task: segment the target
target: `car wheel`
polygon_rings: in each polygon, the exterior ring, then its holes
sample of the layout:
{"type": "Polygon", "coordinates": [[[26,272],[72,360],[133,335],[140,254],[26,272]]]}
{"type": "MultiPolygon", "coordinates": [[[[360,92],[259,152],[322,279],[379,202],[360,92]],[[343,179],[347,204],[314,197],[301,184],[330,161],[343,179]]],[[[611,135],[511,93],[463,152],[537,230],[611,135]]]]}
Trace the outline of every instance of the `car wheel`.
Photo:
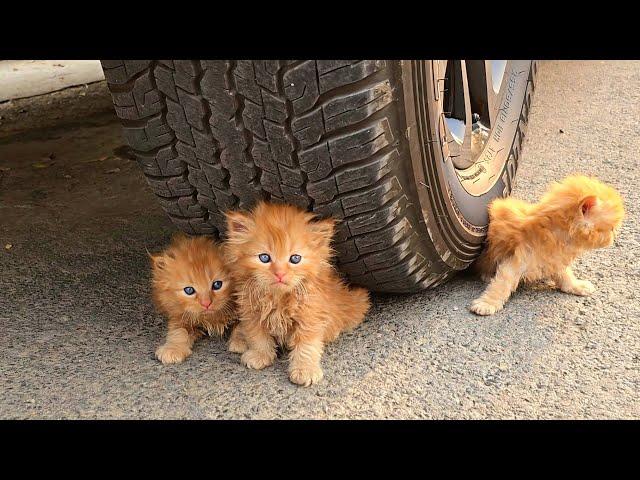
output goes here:
{"type": "Polygon", "coordinates": [[[386,61],[382,60],[336,61],[252,61],[248,60],[142,61],[102,61],[117,114],[123,123],[125,140],[133,149],[160,204],[180,230],[193,234],[224,235],[224,211],[250,207],[259,199],[290,203],[340,221],[334,241],[337,266],[351,281],[377,292],[410,292],[436,285],[470,264],[480,252],[487,228],[487,205],[495,197],[508,195],[515,181],[534,85],[536,63],[531,61],[386,61]]]}

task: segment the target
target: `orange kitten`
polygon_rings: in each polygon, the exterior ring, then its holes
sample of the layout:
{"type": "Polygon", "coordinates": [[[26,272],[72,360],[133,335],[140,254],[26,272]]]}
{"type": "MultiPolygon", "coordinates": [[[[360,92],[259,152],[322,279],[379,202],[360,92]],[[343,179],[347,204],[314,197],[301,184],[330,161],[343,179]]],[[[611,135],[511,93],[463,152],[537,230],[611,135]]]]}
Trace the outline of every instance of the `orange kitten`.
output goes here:
{"type": "Polygon", "coordinates": [[[233,318],[233,302],[229,274],[224,265],[219,247],[207,237],[188,237],[176,234],[167,250],[159,254],[151,255],[152,263],[152,281],[154,301],[159,311],[168,317],[168,332],[165,343],[156,350],[156,357],[163,363],[180,363],[190,355],[193,342],[204,333],[222,335],[225,328],[233,318]]]}
{"type": "Polygon", "coordinates": [[[323,375],[320,362],[325,343],[332,341],[344,330],[351,329],[361,323],[370,305],[367,290],[360,288],[348,288],[337,275],[330,263],[331,252],[330,244],[334,231],[334,219],[318,220],[311,214],[292,206],[261,202],[250,213],[232,212],[227,213],[227,234],[226,251],[234,282],[240,322],[232,333],[229,345],[229,351],[242,354],[241,360],[248,368],[261,369],[272,364],[276,357],[276,342],[289,348],[289,375],[292,382],[307,386],[320,381],[323,375]]]}
{"type": "Polygon", "coordinates": [[[545,279],[552,280],[561,291],[577,295],[588,295],[595,291],[594,285],[586,280],[580,280],[575,277],[570,266],[574,259],[586,251],[611,245],[620,227],[624,214],[622,199],[616,190],[594,178],[575,175],[551,186],[538,204],[532,204],[512,198],[495,199],[489,207],[489,225],[486,248],[478,259],[476,266],[485,281],[491,281],[481,296],[472,302],[469,310],[480,315],[490,315],[500,310],[521,281],[531,282],[545,279]]]}

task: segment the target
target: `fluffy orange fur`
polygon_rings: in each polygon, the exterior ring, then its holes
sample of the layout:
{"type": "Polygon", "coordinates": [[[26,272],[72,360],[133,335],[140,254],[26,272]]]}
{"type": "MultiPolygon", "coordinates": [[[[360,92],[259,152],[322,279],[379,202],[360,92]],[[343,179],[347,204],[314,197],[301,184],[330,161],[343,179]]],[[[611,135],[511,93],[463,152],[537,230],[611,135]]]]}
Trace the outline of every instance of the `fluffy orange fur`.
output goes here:
{"type": "Polygon", "coordinates": [[[312,214],[292,206],[261,202],[250,212],[228,212],[227,217],[227,230],[226,253],[233,278],[240,322],[232,332],[229,344],[229,351],[242,354],[240,361],[249,368],[261,369],[274,363],[277,343],[289,349],[289,376],[292,382],[306,386],[319,382],[323,375],[320,363],[324,345],[333,340],[344,330],[351,329],[361,323],[370,306],[368,292],[361,288],[348,288],[339,277],[330,263],[332,253],[330,244],[334,231],[334,219],[317,220],[312,214]],[[300,263],[292,263],[292,256],[300,256],[300,263]],[[269,262],[260,261],[260,255],[268,255],[269,262]]]}
{"type": "Polygon", "coordinates": [[[194,341],[204,333],[222,335],[226,326],[234,319],[234,308],[230,275],[224,264],[221,250],[213,241],[205,237],[188,237],[177,234],[173,239],[171,245],[162,253],[151,255],[153,298],[158,310],[168,317],[168,331],[165,343],[156,350],[156,357],[163,363],[180,363],[191,354],[194,341]],[[188,286],[195,291],[190,296],[184,291],[188,286]],[[213,282],[222,282],[214,291],[213,282]]]}
{"type": "Polygon", "coordinates": [[[563,292],[579,295],[589,295],[596,289],[590,281],[576,279],[570,265],[576,258],[587,250],[605,247],[612,244],[623,220],[624,212],[622,199],[616,190],[595,178],[574,175],[552,185],[536,205],[512,198],[496,199],[489,206],[489,225],[486,248],[477,261],[476,268],[489,284],[483,294],[471,303],[470,310],[478,315],[490,315],[500,310],[521,281],[530,282],[541,280],[550,280],[563,292]]]}

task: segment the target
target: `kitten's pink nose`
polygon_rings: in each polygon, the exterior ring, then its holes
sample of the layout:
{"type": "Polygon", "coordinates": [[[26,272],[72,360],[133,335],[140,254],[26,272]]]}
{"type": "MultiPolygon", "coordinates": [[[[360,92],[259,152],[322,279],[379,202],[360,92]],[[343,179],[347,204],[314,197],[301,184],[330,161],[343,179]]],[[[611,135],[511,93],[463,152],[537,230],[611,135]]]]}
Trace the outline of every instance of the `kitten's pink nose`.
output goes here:
{"type": "Polygon", "coordinates": [[[283,282],[283,279],[286,274],[285,272],[276,272],[275,275],[278,279],[279,282],[283,282]]]}
{"type": "Polygon", "coordinates": [[[210,299],[201,299],[200,302],[201,306],[205,308],[206,309],[208,309],[212,302],[210,299]]]}

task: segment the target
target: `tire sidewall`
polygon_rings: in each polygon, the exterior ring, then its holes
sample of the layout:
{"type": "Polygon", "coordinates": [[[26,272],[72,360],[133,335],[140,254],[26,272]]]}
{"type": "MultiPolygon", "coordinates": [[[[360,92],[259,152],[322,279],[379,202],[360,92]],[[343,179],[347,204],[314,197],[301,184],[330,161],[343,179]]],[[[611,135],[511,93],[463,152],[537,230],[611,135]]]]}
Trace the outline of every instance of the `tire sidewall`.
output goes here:
{"type": "Polygon", "coordinates": [[[445,155],[441,140],[444,120],[439,105],[439,91],[438,80],[441,75],[434,61],[422,62],[406,62],[411,65],[402,69],[408,132],[415,128],[415,134],[409,136],[409,140],[416,186],[428,234],[443,261],[454,269],[463,269],[479,254],[486,234],[488,223],[488,205],[493,199],[509,195],[514,184],[528,115],[536,64],[531,61],[510,61],[502,83],[511,86],[508,98],[506,88],[502,88],[499,100],[499,115],[481,156],[491,155],[496,167],[492,172],[479,170],[475,178],[484,175],[495,175],[495,181],[488,190],[475,196],[465,190],[450,158],[445,155]],[[501,135],[496,135],[498,125],[501,135]]]}

